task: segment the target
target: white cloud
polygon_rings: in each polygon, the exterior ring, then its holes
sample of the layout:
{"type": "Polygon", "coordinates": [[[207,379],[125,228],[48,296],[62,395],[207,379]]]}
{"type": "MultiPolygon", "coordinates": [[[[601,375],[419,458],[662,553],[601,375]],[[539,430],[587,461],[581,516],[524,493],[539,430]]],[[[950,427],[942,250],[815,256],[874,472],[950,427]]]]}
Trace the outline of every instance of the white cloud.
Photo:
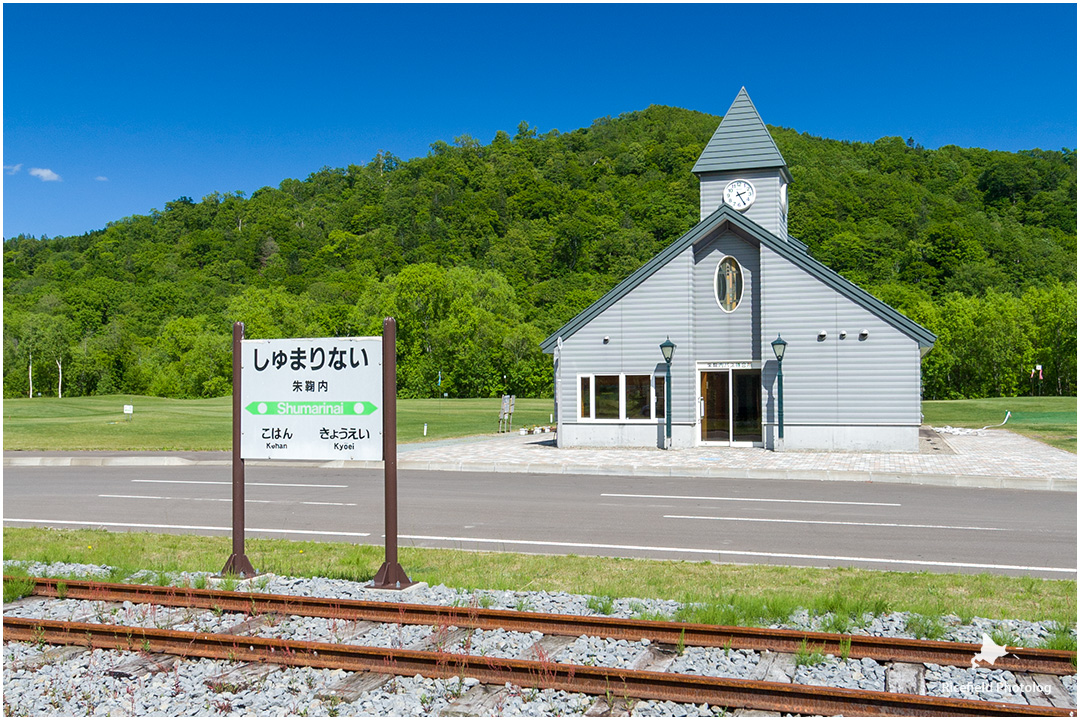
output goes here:
{"type": "Polygon", "coordinates": [[[22,167],[22,163],[14,165],[5,165],[3,166],[5,173],[9,175],[13,175],[19,172],[22,167]]]}
{"type": "Polygon", "coordinates": [[[61,181],[61,177],[50,169],[40,168],[32,168],[28,171],[30,175],[40,178],[44,182],[57,181],[61,181]]]}
{"type": "Polygon", "coordinates": [[[101,182],[107,182],[108,178],[105,176],[100,175],[95,177],[95,180],[101,182]]]}

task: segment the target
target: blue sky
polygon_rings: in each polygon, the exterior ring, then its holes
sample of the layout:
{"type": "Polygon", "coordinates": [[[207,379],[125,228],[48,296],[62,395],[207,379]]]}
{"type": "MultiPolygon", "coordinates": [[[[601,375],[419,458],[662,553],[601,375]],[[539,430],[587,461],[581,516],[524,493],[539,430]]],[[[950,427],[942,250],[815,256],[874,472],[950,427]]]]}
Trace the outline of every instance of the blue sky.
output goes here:
{"type": "Polygon", "coordinates": [[[744,85],[767,123],[835,139],[871,141],[884,136],[911,137],[929,149],[948,144],[1006,150],[1077,147],[1077,9],[1075,5],[423,5],[3,5],[4,237],[78,235],[129,215],[146,213],[184,195],[197,200],[212,192],[252,191],[331,166],[366,163],[380,149],[406,159],[427,153],[430,143],[467,134],[487,144],[499,129],[513,133],[522,120],[544,131],[577,129],[595,120],[661,103],[721,115],[744,85]]]}

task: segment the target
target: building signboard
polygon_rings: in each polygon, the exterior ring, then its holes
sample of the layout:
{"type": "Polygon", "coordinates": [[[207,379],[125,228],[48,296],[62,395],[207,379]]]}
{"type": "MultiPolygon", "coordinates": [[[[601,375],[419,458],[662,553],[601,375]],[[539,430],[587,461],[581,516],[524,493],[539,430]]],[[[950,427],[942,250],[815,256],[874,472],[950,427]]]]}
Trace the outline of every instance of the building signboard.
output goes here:
{"type": "Polygon", "coordinates": [[[376,337],[343,338],[241,340],[241,458],[246,459],[304,460],[383,460],[383,407],[382,338],[376,337]]]}
{"type": "Polygon", "coordinates": [[[698,364],[699,368],[708,369],[751,369],[754,367],[754,363],[750,361],[743,361],[741,362],[699,362],[698,364]]]}

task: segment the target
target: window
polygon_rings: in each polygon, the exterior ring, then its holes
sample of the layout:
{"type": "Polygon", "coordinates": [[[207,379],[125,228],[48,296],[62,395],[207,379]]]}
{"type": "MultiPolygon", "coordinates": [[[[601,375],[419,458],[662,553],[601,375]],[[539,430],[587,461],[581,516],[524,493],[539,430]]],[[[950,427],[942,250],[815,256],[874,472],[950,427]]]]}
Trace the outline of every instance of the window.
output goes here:
{"type": "Polygon", "coordinates": [[[595,380],[595,419],[620,419],[620,399],[619,395],[620,375],[596,375],[595,380]]]}
{"type": "Polygon", "coordinates": [[[579,375],[579,418],[583,420],[634,421],[645,422],[664,418],[664,376],[618,374],[614,375],[579,375]]]}
{"type": "Polygon", "coordinates": [[[741,301],[743,286],[742,270],[736,259],[731,256],[725,256],[718,264],[715,277],[714,288],[717,302],[724,311],[729,313],[734,311],[741,301]]]}
{"type": "Polygon", "coordinates": [[[647,420],[651,418],[650,408],[651,404],[651,377],[647,375],[627,375],[625,379],[625,418],[633,420],[647,420]]]}

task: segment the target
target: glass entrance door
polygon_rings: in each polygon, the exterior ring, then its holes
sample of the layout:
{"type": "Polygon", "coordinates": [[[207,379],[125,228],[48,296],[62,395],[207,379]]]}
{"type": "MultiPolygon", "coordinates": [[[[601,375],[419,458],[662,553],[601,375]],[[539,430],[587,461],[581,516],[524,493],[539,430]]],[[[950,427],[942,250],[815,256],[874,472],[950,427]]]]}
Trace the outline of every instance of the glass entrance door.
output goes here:
{"type": "Polygon", "coordinates": [[[728,442],[730,438],[730,380],[728,371],[708,371],[701,373],[701,441],[706,442],[728,442]]]}
{"type": "Polygon", "coordinates": [[[732,440],[737,443],[742,442],[760,443],[763,441],[761,415],[761,383],[760,370],[733,370],[733,407],[732,440]]]}
{"type": "Polygon", "coordinates": [[[710,370],[700,372],[700,407],[701,443],[749,444],[762,442],[761,407],[761,378],[759,369],[734,370],[710,370]]]}

